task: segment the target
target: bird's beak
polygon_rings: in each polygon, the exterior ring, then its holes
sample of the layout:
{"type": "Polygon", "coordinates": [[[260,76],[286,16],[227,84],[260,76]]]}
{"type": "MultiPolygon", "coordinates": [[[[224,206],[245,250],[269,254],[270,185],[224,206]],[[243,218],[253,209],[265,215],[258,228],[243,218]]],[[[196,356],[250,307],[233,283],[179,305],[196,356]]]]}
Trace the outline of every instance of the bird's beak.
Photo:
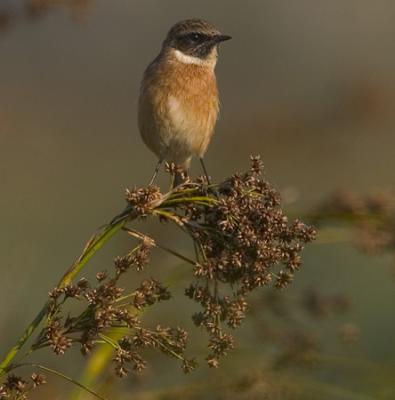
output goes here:
{"type": "Polygon", "coordinates": [[[227,35],[217,34],[219,35],[214,36],[213,40],[214,40],[215,43],[218,43],[232,39],[232,37],[227,35]]]}

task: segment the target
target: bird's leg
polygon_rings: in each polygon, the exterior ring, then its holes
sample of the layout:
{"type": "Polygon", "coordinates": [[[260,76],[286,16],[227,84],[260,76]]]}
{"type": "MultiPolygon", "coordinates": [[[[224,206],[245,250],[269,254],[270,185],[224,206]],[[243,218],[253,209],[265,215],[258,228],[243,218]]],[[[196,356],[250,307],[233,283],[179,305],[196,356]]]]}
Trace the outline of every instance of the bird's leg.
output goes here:
{"type": "Polygon", "coordinates": [[[188,177],[187,171],[183,169],[177,167],[172,176],[172,187],[173,189],[183,184],[184,184],[188,177]]]}
{"type": "Polygon", "coordinates": [[[149,183],[149,187],[150,186],[154,183],[156,177],[163,162],[163,161],[162,157],[157,163],[153,174],[149,183]]]}
{"type": "Polygon", "coordinates": [[[170,192],[177,187],[176,180],[176,173],[174,172],[172,172],[170,178],[170,185],[169,192],[170,192]]]}
{"type": "Polygon", "coordinates": [[[199,159],[205,176],[207,181],[207,184],[210,185],[211,185],[211,181],[206,168],[204,162],[203,158],[201,156],[199,159]]]}

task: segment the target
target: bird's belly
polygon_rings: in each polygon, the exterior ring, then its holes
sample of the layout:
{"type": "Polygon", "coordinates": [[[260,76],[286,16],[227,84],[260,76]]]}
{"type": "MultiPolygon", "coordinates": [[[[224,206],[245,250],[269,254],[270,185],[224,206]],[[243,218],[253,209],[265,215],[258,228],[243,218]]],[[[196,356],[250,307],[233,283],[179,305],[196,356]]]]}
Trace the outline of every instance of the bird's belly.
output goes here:
{"type": "Polygon", "coordinates": [[[191,155],[202,155],[206,149],[206,144],[211,136],[215,121],[214,110],[208,105],[205,107],[197,107],[191,102],[181,100],[171,94],[167,100],[167,108],[169,123],[169,130],[165,133],[168,135],[167,139],[172,153],[188,153],[191,155]]]}
{"type": "Polygon", "coordinates": [[[140,130],[145,143],[160,157],[180,165],[184,165],[189,163],[190,158],[194,155],[202,156],[205,152],[213,132],[217,116],[218,109],[216,101],[208,101],[203,97],[197,102],[192,99],[176,97],[174,94],[168,94],[154,104],[147,102],[152,105],[143,107],[139,114],[146,113],[140,118],[144,121],[140,125],[140,130]]]}

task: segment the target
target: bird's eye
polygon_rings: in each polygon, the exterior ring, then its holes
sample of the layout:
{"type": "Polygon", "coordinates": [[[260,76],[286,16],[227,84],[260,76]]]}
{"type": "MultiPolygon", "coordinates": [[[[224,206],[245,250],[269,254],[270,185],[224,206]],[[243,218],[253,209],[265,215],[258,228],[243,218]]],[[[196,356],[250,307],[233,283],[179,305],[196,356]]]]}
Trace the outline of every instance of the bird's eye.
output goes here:
{"type": "Polygon", "coordinates": [[[201,42],[203,39],[203,35],[202,35],[198,33],[190,33],[192,34],[188,35],[189,40],[193,42],[201,42]]]}

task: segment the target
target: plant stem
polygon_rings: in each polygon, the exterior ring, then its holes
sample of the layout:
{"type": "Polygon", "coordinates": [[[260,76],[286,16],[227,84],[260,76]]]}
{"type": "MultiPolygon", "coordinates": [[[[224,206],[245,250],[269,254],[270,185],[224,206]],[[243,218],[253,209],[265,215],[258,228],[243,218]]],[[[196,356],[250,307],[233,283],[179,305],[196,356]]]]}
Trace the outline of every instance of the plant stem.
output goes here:
{"type": "Polygon", "coordinates": [[[81,383],[66,375],[60,372],[44,366],[37,364],[26,364],[24,365],[29,365],[33,367],[35,367],[41,370],[52,374],[62,378],[63,379],[81,388],[95,397],[101,400],[106,400],[106,399],[87,387],[81,383]]]}
{"type": "MultiPolygon", "coordinates": [[[[95,254],[99,250],[103,247],[105,243],[111,239],[125,224],[129,216],[127,215],[115,224],[108,225],[101,231],[92,237],[88,242],[81,255],[72,265],[59,282],[57,286],[59,287],[63,287],[70,283],[72,280],[95,254]]],[[[19,351],[37,328],[46,316],[50,307],[51,301],[47,301],[34,319],[25,330],[17,342],[8,352],[3,360],[0,364],[0,377],[2,377],[8,370],[19,351]]]]}

